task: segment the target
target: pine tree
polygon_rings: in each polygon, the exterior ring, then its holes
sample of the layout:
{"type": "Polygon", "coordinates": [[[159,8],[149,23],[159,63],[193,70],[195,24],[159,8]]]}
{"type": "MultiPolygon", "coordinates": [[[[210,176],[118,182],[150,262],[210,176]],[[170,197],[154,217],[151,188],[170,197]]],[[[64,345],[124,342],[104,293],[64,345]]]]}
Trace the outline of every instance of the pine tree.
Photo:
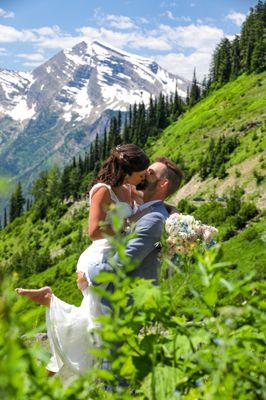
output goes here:
{"type": "Polygon", "coordinates": [[[60,196],[61,200],[65,200],[64,199],[69,197],[71,193],[70,177],[70,173],[71,167],[67,165],[67,166],[64,167],[61,177],[60,187],[59,188],[60,196]]]}
{"type": "Polygon", "coordinates": [[[199,101],[201,95],[200,90],[200,88],[197,82],[196,74],[196,70],[194,67],[192,83],[190,91],[189,106],[193,106],[195,104],[199,101]]]}
{"type": "Polygon", "coordinates": [[[72,167],[75,168],[76,168],[76,160],[75,155],[72,159],[72,167]]]}
{"type": "Polygon", "coordinates": [[[189,105],[190,94],[190,90],[189,86],[187,86],[186,97],[186,105],[189,105]]]}
{"type": "Polygon", "coordinates": [[[42,200],[46,199],[47,195],[47,190],[48,176],[48,172],[46,171],[41,171],[38,177],[33,183],[31,191],[31,193],[34,197],[35,201],[42,200]]]}
{"type": "Polygon", "coordinates": [[[122,124],[122,115],[120,110],[118,111],[117,122],[117,130],[120,135],[122,124]]]}
{"type": "Polygon", "coordinates": [[[96,137],[94,143],[94,157],[96,162],[100,160],[100,149],[99,136],[97,132],[96,137]]]}
{"type": "Polygon", "coordinates": [[[9,206],[9,221],[11,222],[16,218],[22,215],[25,202],[22,191],[21,183],[19,182],[17,185],[15,192],[11,195],[9,206]]]}
{"type": "Polygon", "coordinates": [[[156,124],[157,128],[162,129],[164,129],[168,124],[166,110],[165,98],[163,94],[161,93],[160,93],[157,105],[156,120],[156,124]]]}
{"type": "Polygon", "coordinates": [[[249,73],[251,69],[251,63],[252,55],[255,44],[255,39],[254,21],[255,23],[254,16],[254,10],[252,7],[248,16],[244,22],[242,26],[240,38],[240,43],[241,65],[241,72],[247,72],[249,73]]]}
{"type": "Polygon", "coordinates": [[[46,193],[48,200],[49,198],[49,203],[50,203],[56,198],[60,197],[60,172],[58,167],[54,167],[48,172],[47,177],[47,184],[46,193]]]}
{"type": "Polygon", "coordinates": [[[122,140],[124,144],[126,144],[130,143],[130,130],[128,124],[127,118],[126,117],[125,123],[123,129],[122,140]]]}
{"type": "Polygon", "coordinates": [[[4,217],[3,228],[5,228],[6,227],[8,223],[7,218],[7,211],[5,207],[4,210],[4,217]]]}
{"type": "Polygon", "coordinates": [[[27,197],[26,204],[26,211],[29,211],[31,206],[30,201],[29,197],[28,199],[27,197]]]}
{"type": "Polygon", "coordinates": [[[138,114],[136,132],[136,138],[135,143],[138,145],[142,146],[146,143],[147,137],[147,132],[146,125],[145,114],[146,112],[144,103],[142,102],[143,103],[139,104],[138,110],[138,114]]]}
{"type": "Polygon", "coordinates": [[[95,162],[94,151],[94,147],[92,142],[90,145],[90,150],[89,161],[90,159],[89,171],[93,171],[95,162]]]}
{"type": "Polygon", "coordinates": [[[83,175],[85,171],[85,158],[83,161],[81,156],[80,154],[78,158],[78,162],[77,166],[79,169],[82,176],[83,176],[83,175]]]}
{"type": "Polygon", "coordinates": [[[251,60],[251,71],[254,72],[258,73],[263,72],[266,68],[266,29],[265,31],[265,35],[262,35],[260,39],[257,42],[254,48],[254,49],[251,60]]]}
{"type": "Polygon", "coordinates": [[[138,112],[138,108],[136,103],[135,102],[133,106],[132,117],[131,133],[130,138],[132,143],[136,144],[137,134],[137,126],[138,112]]]}
{"type": "Polygon", "coordinates": [[[240,39],[238,35],[236,35],[232,43],[231,48],[231,78],[233,79],[237,77],[240,73],[241,69],[240,60],[240,39]]]}
{"type": "Polygon", "coordinates": [[[107,131],[105,127],[104,132],[103,144],[102,149],[102,155],[101,159],[104,160],[107,158],[108,151],[107,144],[107,131]]]}
{"type": "Polygon", "coordinates": [[[148,117],[148,121],[147,123],[149,128],[154,127],[156,123],[156,106],[154,101],[151,95],[149,101],[148,117]]]}
{"type": "Polygon", "coordinates": [[[220,49],[220,42],[216,47],[213,53],[211,62],[210,66],[209,77],[210,84],[218,82],[218,73],[220,62],[220,54],[221,56],[220,49]]]}
{"type": "Polygon", "coordinates": [[[220,52],[219,58],[218,73],[217,80],[220,84],[224,84],[230,80],[231,70],[231,46],[230,42],[227,38],[223,38],[221,42],[219,48],[219,54],[220,52]]]}

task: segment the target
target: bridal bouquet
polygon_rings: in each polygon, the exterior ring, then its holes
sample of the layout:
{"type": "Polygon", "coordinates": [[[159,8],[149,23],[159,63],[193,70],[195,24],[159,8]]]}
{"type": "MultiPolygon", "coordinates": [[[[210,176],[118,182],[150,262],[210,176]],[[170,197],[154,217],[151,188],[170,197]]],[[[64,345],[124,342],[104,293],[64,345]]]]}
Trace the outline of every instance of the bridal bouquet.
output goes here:
{"type": "Polygon", "coordinates": [[[169,255],[172,256],[176,254],[186,254],[192,249],[197,246],[202,245],[208,248],[215,244],[213,237],[214,234],[218,232],[217,229],[211,226],[203,224],[190,215],[185,215],[177,213],[173,213],[166,221],[165,226],[166,232],[168,235],[167,241],[168,251],[169,255]]]}

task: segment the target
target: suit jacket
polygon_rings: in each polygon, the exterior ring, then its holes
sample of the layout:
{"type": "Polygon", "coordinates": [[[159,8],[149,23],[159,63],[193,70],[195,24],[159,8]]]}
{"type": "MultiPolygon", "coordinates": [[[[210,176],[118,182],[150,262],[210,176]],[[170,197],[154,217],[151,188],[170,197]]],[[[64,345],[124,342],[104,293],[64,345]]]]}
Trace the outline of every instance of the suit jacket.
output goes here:
{"type": "MultiPolygon", "coordinates": [[[[126,255],[138,263],[138,267],[129,273],[130,275],[150,279],[154,279],[155,283],[158,283],[159,273],[159,263],[158,256],[160,249],[159,243],[163,230],[165,220],[169,215],[162,201],[158,201],[152,205],[152,210],[137,221],[135,227],[136,237],[128,241],[125,251],[126,255]]],[[[102,262],[90,270],[89,279],[94,283],[94,278],[102,271],[110,270],[111,268],[109,262],[102,262]]],[[[119,258],[117,252],[112,259],[123,269],[123,264],[119,258]]]]}

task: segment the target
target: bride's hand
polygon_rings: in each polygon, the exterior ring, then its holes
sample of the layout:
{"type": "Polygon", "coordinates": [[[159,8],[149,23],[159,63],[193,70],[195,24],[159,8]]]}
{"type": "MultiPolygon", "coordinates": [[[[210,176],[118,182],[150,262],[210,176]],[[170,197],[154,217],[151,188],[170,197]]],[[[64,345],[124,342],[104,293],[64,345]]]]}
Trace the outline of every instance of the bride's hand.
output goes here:
{"type": "Polygon", "coordinates": [[[84,273],[82,272],[77,272],[77,285],[78,287],[81,291],[87,288],[88,286],[88,282],[86,278],[84,278],[84,273]]]}

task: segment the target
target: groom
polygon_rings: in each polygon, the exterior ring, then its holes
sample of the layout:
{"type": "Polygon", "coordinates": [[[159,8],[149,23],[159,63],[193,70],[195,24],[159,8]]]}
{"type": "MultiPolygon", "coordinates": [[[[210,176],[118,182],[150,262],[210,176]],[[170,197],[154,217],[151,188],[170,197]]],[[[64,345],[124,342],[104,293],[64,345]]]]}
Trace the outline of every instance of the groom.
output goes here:
{"type": "MultiPolygon", "coordinates": [[[[140,206],[141,211],[148,207],[150,211],[138,220],[135,225],[135,229],[136,237],[128,241],[125,250],[126,255],[137,263],[138,267],[134,270],[130,272],[130,275],[154,280],[158,284],[159,268],[158,256],[160,249],[158,243],[160,241],[164,226],[164,223],[169,214],[163,202],[168,197],[177,191],[183,178],[183,173],[178,166],[166,157],[160,157],[148,168],[144,184],[139,185],[138,189],[143,189],[143,194],[144,204],[140,206]]],[[[110,270],[110,265],[106,263],[101,263],[91,270],[89,276],[92,283],[94,283],[94,279],[101,271],[110,270]]],[[[84,278],[79,277],[77,282],[79,288],[83,290],[88,284],[84,278]]],[[[113,256],[113,262],[122,267],[124,267],[117,253],[113,256]]]]}

